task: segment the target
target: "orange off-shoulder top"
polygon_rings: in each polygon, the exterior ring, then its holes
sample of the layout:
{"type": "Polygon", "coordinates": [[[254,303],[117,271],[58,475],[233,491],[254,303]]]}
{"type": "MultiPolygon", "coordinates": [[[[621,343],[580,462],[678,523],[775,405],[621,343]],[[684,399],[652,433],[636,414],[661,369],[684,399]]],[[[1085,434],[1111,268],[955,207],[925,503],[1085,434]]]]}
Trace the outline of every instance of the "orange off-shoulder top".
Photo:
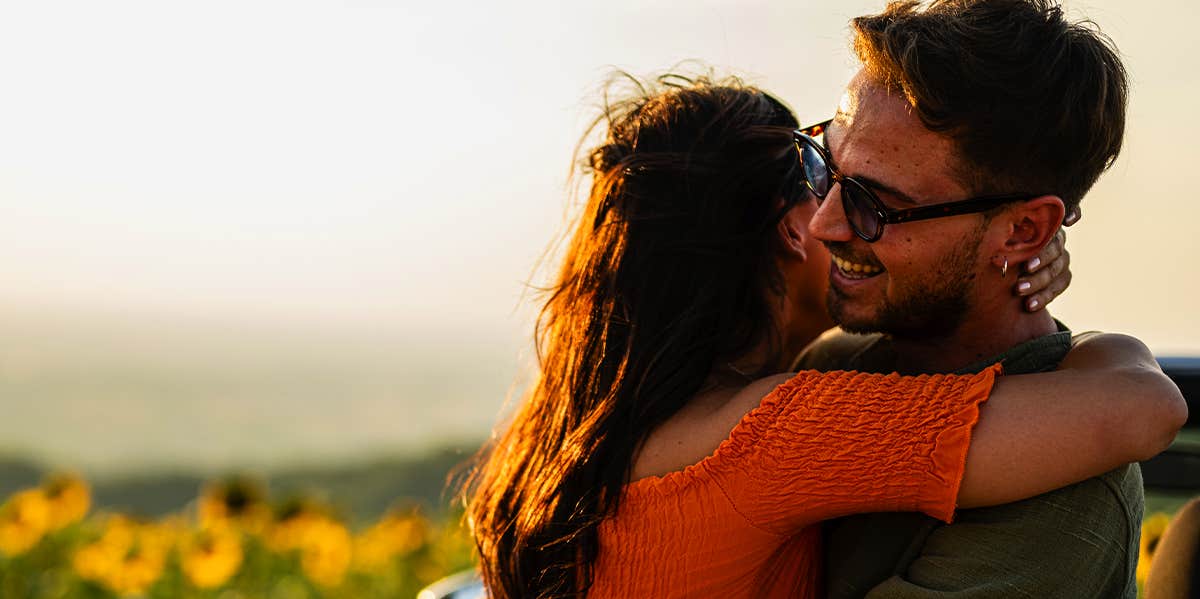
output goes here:
{"type": "Polygon", "coordinates": [[[802,372],[776,388],[735,426],[728,438],[709,457],[680,471],[634,481],[625,487],[617,513],[600,524],[599,550],[588,598],[677,597],[817,597],[820,593],[821,554],[819,521],[855,513],[893,511],[920,511],[947,522],[952,520],[972,429],[999,371],[998,366],[976,375],[877,375],[852,372],[802,372]]]}

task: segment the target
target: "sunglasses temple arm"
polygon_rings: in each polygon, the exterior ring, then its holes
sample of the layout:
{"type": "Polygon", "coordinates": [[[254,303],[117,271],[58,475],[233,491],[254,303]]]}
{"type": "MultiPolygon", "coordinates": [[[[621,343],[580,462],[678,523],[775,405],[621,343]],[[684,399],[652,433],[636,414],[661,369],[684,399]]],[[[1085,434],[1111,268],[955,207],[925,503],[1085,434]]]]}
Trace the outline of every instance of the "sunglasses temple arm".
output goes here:
{"type": "Polygon", "coordinates": [[[989,197],[979,198],[957,202],[952,202],[902,210],[885,210],[882,214],[884,224],[893,224],[944,217],[983,212],[1007,203],[1031,198],[1031,196],[1024,194],[1020,195],[989,197]]]}

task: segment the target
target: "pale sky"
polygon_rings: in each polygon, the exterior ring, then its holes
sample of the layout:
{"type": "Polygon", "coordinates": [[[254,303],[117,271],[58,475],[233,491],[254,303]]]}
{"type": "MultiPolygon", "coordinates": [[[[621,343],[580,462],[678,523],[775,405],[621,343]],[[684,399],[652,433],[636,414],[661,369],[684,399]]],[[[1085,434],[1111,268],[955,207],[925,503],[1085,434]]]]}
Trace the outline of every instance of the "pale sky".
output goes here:
{"type": "MultiPolygon", "coordinates": [[[[803,122],[829,117],[855,67],[847,46],[849,17],[882,9],[884,1],[724,0],[508,3],[267,0],[44,1],[0,3],[0,414],[0,449],[90,471],[136,471],[159,464],[216,469],[312,460],[343,460],[484,437],[528,354],[533,305],[522,297],[533,268],[569,213],[567,179],[572,149],[596,110],[598,86],[615,67],[650,76],[685,60],[699,60],[758,84],[789,102],[803,122]]],[[[1125,152],[1084,202],[1084,221],[1069,231],[1075,283],[1051,310],[1074,328],[1131,332],[1160,353],[1200,353],[1200,320],[1192,315],[1200,290],[1192,261],[1200,248],[1200,210],[1193,196],[1200,84],[1200,42],[1192,31],[1200,6],[1191,0],[1144,3],[1094,0],[1069,4],[1073,13],[1092,17],[1116,42],[1134,79],[1125,152]]]]}
{"type": "MultiPolygon", "coordinates": [[[[847,46],[847,18],[882,8],[884,1],[457,2],[311,1],[54,1],[5,3],[0,12],[0,308],[100,318],[116,313],[188,318],[309,322],[467,336],[474,330],[510,337],[528,332],[527,312],[516,308],[535,261],[563,223],[570,153],[596,103],[594,90],[613,66],[649,75],[686,59],[699,59],[745,77],[786,99],[804,122],[829,116],[854,68],[847,46]]],[[[1126,150],[1084,203],[1084,222],[1069,231],[1075,280],[1052,310],[1075,328],[1123,331],[1139,336],[1159,352],[1200,352],[1200,320],[1192,314],[1200,292],[1192,260],[1197,255],[1200,217],[1192,180],[1200,127],[1195,108],[1200,90],[1200,43],[1190,28],[1200,17],[1200,5],[1188,0],[1137,3],[1097,0],[1067,4],[1074,14],[1090,16],[1116,41],[1134,78],[1126,150]]]]}

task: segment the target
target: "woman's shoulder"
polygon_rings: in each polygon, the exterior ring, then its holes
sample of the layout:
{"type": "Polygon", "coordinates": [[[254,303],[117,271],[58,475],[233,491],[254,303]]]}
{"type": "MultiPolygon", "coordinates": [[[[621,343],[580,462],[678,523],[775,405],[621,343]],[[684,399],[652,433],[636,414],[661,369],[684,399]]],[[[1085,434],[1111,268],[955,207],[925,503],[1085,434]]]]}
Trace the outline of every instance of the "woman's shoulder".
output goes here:
{"type": "Polygon", "coordinates": [[[792,380],[797,376],[797,372],[788,372],[760,378],[750,383],[735,395],[729,403],[729,409],[741,417],[745,415],[762,404],[763,400],[773,393],[776,389],[792,380]]]}
{"type": "MultiPolygon", "coordinates": [[[[889,379],[900,379],[899,375],[872,375],[849,371],[806,371],[772,375],[755,380],[738,389],[702,394],[651,433],[635,456],[630,481],[672,476],[715,459],[723,452],[726,458],[739,454],[758,444],[759,437],[799,411],[805,413],[809,404],[820,404],[819,415],[803,419],[814,427],[826,422],[835,423],[847,414],[863,411],[871,401],[888,401],[890,394],[878,394],[877,385],[889,379]]],[[[919,381],[928,377],[911,377],[915,386],[896,390],[911,393],[924,386],[919,381]]],[[[784,427],[799,435],[806,434],[798,427],[784,427]]],[[[791,435],[784,435],[780,442],[790,443],[791,435]]]]}
{"type": "Polygon", "coordinates": [[[701,396],[652,432],[635,458],[631,479],[635,481],[645,478],[665,476],[701,462],[715,453],[750,412],[754,411],[775,389],[792,378],[795,373],[783,373],[758,379],[737,390],[719,395],[701,396]]]}

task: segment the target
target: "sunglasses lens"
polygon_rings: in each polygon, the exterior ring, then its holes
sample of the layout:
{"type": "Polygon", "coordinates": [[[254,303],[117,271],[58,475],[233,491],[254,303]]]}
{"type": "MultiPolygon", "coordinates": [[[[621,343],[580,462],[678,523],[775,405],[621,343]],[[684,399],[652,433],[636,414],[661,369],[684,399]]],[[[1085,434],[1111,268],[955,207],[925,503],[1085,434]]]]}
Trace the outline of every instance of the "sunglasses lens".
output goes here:
{"type": "Polygon", "coordinates": [[[808,186],[819,197],[824,198],[830,190],[830,174],[824,158],[819,151],[809,143],[800,143],[800,154],[805,178],[808,186]]]}
{"type": "Polygon", "coordinates": [[[843,185],[843,202],[847,218],[851,225],[859,236],[867,240],[872,241],[878,238],[882,232],[880,219],[873,202],[868,192],[854,181],[850,181],[843,185]]]}

